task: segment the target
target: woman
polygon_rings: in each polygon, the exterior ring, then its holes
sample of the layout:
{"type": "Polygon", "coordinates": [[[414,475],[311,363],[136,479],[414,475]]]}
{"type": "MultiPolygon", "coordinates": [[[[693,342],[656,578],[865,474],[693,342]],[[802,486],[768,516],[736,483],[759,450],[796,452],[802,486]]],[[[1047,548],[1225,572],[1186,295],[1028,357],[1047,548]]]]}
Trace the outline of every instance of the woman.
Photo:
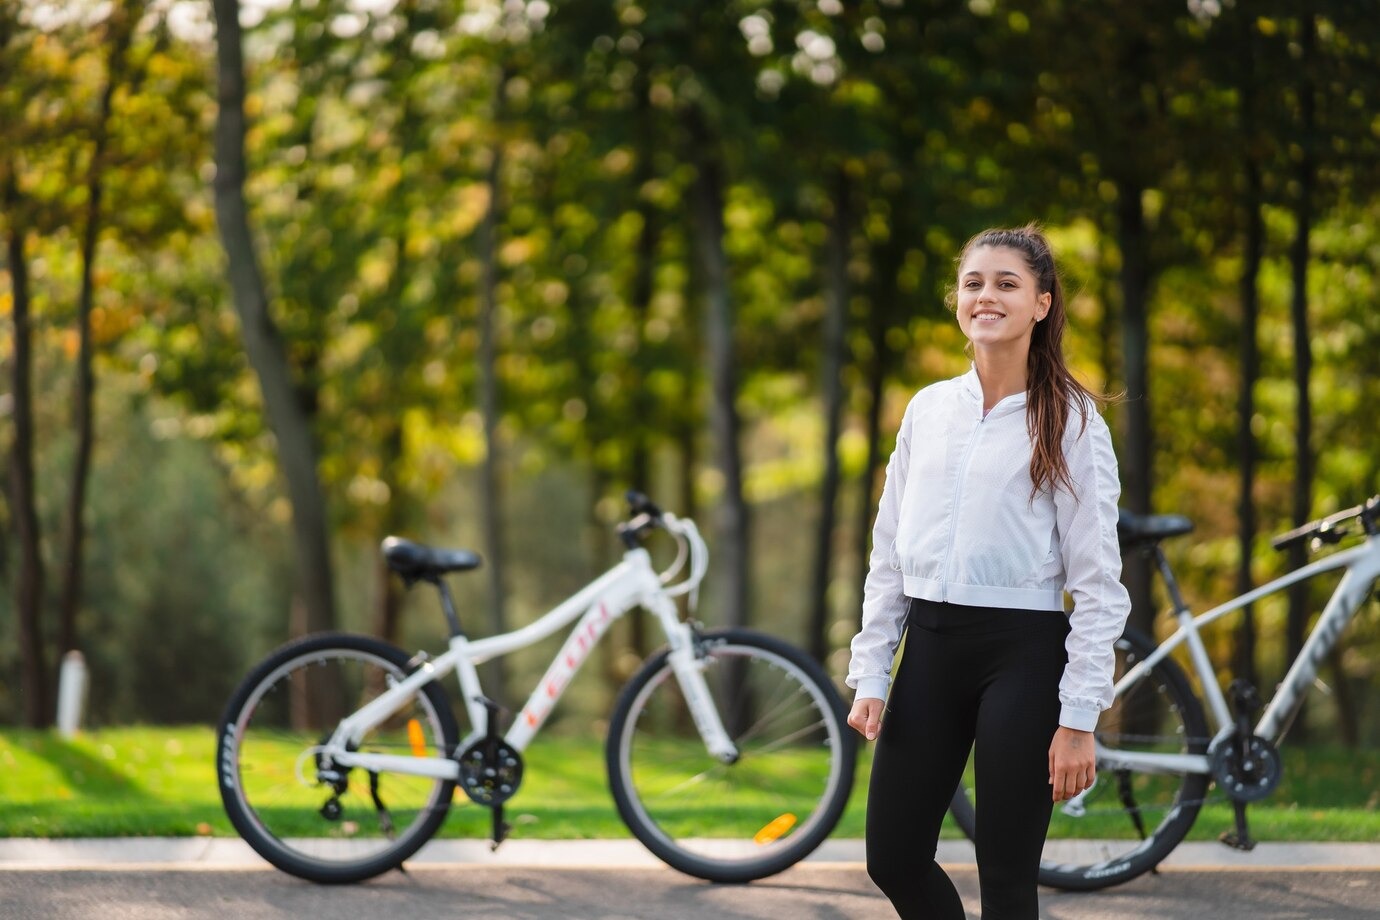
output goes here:
{"type": "Polygon", "coordinates": [[[1118,474],[1107,426],[1095,409],[1103,401],[1075,381],[1061,355],[1066,306],[1050,247],[1040,231],[1033,227],[985,231],[968,242],[960,256],[953,308],[974,362],[968,374],[919,390],[904,414],[877,515],[860,631],[853,641],[848,685],[857,690],[848,722],[875,744],[866,832],[868,872],[903,918],[964,918],[963,906],[949,878],[933,859],[942,820],[972,748],[975,756],[977,811],[976,849],[984,920],[1038,917],[1037,872],[1053,803],[1080,794],[1096,780],[1093,734],[1099,712],[1111,704],[1113,648],[1129,611],[1116,536],[1118,474]],[[907,643],[888,698],[892,662],[904,625],[907,643]],[[1064,614],[1064,591],[1073,598],[1072,614],[1064,614]]]}

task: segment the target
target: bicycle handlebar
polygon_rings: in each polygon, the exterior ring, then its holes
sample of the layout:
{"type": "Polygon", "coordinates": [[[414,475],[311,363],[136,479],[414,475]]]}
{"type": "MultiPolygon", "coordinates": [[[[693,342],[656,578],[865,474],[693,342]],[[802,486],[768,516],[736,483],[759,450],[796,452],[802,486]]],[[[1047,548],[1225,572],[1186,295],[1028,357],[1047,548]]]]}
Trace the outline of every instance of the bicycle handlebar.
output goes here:
{"type": "Polygon", "coordinates": [[[649,499],[646,495],[635,490],[630,490],[625,494],[633,515],[647,513],[650,517],[659,518],[663,515],[663,511],[649,499]]]}
{"type": "Polygon", "coordinates": [[[645,495],[634,490],[625,493],[633,517],[617,526],[617,532],[623,543],[630,549],[637,548],[653,530],[664,529],[675,538],[678,548],[677,556],[668,568],[657,575],[661,583],[667,586],[683,570],[688,560],[691,570],[679,583],[665,589],[669,597],[690,593],[693,608],[699,584],[708,570],[707,548],[693,520],[682,519],[662,510],[645,495]]]}
{"type": "Polygon", "coordinates": [[[626,494],[632,516],[629,520],[618,525],[617,533],[627,548],[632,549],[638,546],[646,535],[655,529],[664,525],[664,513],[643,494],[634,490],[629,490],[626,494]]]}
{"type": "Polygon", "coordinates": [[[1359,519],[1364,533],[1368,535],[1376,535],[1380,530],[1380,494],[1362,504],[1310,522],[1273,538],[1271,544],[1274,549],[1283,550],[1314,538],[1322,543],[1334,544],[1353,533],[1346,525],[1354,519],[1359,519]]]}

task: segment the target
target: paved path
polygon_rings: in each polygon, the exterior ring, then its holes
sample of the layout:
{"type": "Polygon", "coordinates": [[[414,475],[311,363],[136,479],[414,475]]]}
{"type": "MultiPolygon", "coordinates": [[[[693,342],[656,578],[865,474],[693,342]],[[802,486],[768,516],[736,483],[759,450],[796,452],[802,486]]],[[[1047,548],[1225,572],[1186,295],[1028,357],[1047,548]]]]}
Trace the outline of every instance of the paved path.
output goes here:
{"type": "MultiPolygon", "coordinates": [[[[266,864],[239,839],[205,838],[122,838],[103,840],[0,839],[0,871],[18,869],[77,869],[139,865],[166,868],[262,868],[266,864]]],[[[492,867],[661,868],[662,864],[635,840],[548,841],[511,839],[493,853],[485,840],[442,840],[431,841],[407,863],[411,866],[439,865],[492,867]]],[[[1181,844],[1162,865],[1166,868],[1279,869],[1368,869],[1380,872],[1380,843],[1261,843],[1250,853],[1241,853],[1214,842],[1190,842],[1181,844]]],[[[860,868],[864,860],[863,841],[831,839],[826,841],[806,862],[810,865],[840,864],[860,868]]],[[[941,840],[938,856],[943,865],[974,866],[973,847],[968,841],[941,840]]]]}
{"type": "MultiPolygon", "coordinates": [[[[596,869],[458,866],[416,865],[405,875],[395,872],[355,886],[315,886],[263,868],[203,868],[193,871],[153,868],[0,871],[0,916],[8,920],[296,920],[306,917],[358,920],[666,920],[892,920],[895,915],[858,866],[807,863],[752,885],[724,886],[700,882],[665,868],[618,868],[596,869]]],[[[1380,871],[1167,869],[1103,893],[1075,894],[1041,891],[1043,920],[1374,920],[1380,912],[1380,871]]],[[[976,871],[957,865],[949,869],[971,918],[979,913],[976,871]]]]}
{"type": "MultiPolygon", "coordinates": [[[[862,841],[830,840],[804,863],[780,875],[745,886],[712,886],[666,868],[634,841],[509,841],[495,854],[480,840],[434,840],[408,863],[408,873],[393,872],[357,886],[311,885],[271,869],[240,840],[217,838],[128,838],[112,840],[0,840],[0,918],[7,920],[281,920],[320,916],[341,920],[454,920],[700,920],[884,920],[896,916],[865,875],[862,841]]],[[[1103,892],[1081,894],[1041,891],[1044,920],[1205,920],[1380,920],[1380,844],[1261,844],[1253,853],[1238,853],[1213,842],[1181,844],[1159,872],[1103,892]]],[[[939,855],[974,918],[981,910],[972,847],[965,841],[942,841],[939,855]]]]}

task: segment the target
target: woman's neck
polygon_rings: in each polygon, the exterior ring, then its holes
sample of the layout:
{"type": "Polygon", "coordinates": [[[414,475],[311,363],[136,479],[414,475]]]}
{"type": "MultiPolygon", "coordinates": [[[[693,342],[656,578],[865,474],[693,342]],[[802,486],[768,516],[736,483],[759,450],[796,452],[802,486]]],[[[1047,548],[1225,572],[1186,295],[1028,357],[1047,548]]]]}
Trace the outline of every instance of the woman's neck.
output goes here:
{"type": "Polygon", "coordinates": [[[1028,352],[1027,348],[1023,354],[1015,354],[1009,351],[999,354],[986,350],[980,350],[975,355],[974,361],[983,394],[983,412],[985,416],[1001,399],[1027,391],[1027,372],[1028,352]]]}

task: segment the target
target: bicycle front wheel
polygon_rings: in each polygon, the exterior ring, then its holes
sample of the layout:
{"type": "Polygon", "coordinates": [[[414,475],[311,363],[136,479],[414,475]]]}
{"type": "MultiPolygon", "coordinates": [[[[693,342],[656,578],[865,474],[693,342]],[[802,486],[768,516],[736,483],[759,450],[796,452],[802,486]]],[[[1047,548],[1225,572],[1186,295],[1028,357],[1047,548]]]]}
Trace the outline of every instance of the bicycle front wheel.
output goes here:
{"type": "Polygon", "coordinates": [[[851,793],[857,750],[839,695],[817,662],[785,642],[741,628],[704,632],[698,645],[701,669],[724,726],[740,753],[732,764],[712,757],[696,729],[665,649],[651,657],[620,694],[611,723],[606,753],[611,789],[620,814],[634,835],[662,860],[687,874],[717,882],[744,882],[781,872],[813,851],[835,826],[851,793]]]}
{"type": "MultiPolygon", "coordinates": [[[[1101,751],[1095,785],[1079,798],[1055,805],[1041,861],[1039,883],[1064,890],[1094,890],[1120,884],[1155,868],[1188,833],[1201,807],[1209,782],[1207,775],[1118,769],[1117,754],[1203,754],[1211,740],[1202,707],[1181,668],[1167,657],[1152,667],[1146,676],[1117,696],[1111,708],[1101,714],[1095,734],[1101,751]]],[[[1128,629],[1116,644],[1114,681],[1150,655],[1157,646],[1139,632],[1128,629]]],[[[976,815],[962,785],[950,809],[969,838],[976,839],[976,815]]]]}
{"type": "MultiPolygon", "coordinates": [[[[341,719],[408,675],[408,657],[401,650],[369,637],[327,633],[298,640],[273,653],[249,675],[232,696],[219,727],[218,774],[222,802],[233,825],[247,843],[271,864],[293,875],[319,883],[357,882],[397,867],[425,843],[443,822],[451,801],[455,782],[399,773],[374,773],[355,768],[333,778],[323,771],[318,752],[341,719]]],[[[423,686],[403,707],[353,745],[353,750],[419,757],[447,757],[454,752],[459,732],[442,689],[433,682],[423,686]]]]}

